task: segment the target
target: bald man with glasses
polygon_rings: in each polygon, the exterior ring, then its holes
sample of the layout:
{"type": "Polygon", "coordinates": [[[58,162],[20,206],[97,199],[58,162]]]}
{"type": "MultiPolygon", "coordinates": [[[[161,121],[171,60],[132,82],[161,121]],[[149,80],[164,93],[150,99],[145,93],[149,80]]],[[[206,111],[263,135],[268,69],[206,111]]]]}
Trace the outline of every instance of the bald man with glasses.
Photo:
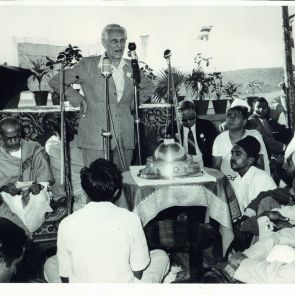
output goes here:
{"type": "MultiPolygon", "coordinates": [[[[217,135],[217,131],[213,123],[207,120],[201,119],[197,117],[194,105],[192,101],[184,100],[178,104],[177,109],[178,115],[180,122],[180,134],[182,141],[183,146],[187,154],[191,155],[203,166],[208,167],[212,167],[212,151],[213,143],[217,135]]],[[[178,134],[175,134],[176,141],[179,138],[178,134]]],[[[175,124],[174,131],[177,132],[176,124],[175,124]]]]}

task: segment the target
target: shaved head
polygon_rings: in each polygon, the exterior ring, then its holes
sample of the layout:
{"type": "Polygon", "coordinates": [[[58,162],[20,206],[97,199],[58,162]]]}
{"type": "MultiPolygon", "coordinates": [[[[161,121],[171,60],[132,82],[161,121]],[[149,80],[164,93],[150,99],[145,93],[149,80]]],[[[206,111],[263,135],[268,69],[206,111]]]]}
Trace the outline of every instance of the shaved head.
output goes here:
{"type": "Polygon", "coordinates": [[[10,117],[9,117],[2,119],[0,122],[0,131],[2,135],[4,131],[5,133],[9,132],[14,131],[19,131],[21,128],[20,122],[16,118],[10,117]]]}
{"type": "Polygon", "coordinates": [[[16,151],[19,150],[21,143],[21,126],[19,120],[16,119],[12,117],[8,117],[3,119],[0,121],[0,132],[3,140],[3,144],[5,148],[8,152],[16,151]]]}

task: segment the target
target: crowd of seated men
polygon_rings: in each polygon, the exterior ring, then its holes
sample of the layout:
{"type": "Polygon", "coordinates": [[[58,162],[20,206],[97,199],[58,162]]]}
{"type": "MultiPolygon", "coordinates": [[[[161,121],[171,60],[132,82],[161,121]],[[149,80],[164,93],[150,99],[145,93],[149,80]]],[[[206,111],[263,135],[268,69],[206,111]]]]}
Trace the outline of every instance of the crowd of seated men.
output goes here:
{"type": "MultiPolygon", "coordinates": [[[[226,266],[218,271],[214,269],[203,277],[203,282],[214,282],[214,276],[224,275],[229,282],[235,280],[246,283],[259,282],[294,282],[295,262],[295,231],[292,224],[295,219],[294,195],[295,171],[295,143],[286,127],[270,119],[267,101],[258,97],[253,104],[253,110],[250,116],[247,107],[235,104],[228,110],[225,123],[219,135],[211,121],[197,118],[193,103],[189,101],[182,101],[178,106],[178,113],[181,125],[180,135],[175,137],[176,141],[181,137],[185,151],[205,166],[220,170],[229,181],[230,186],[235,194],[239,214],[233,218],[234,240],[225,256],[226,266]],[[266,272],[271,274],[265,279],[266,272]],[[276,164],[270,165],[274,159],[276,164]]],[[[81,154],[72,135],[70,148],[74,194],[74,212],[62,220],[59,226],[57,241],[57,253],[46,261],[44,268],[44,282],[120,282],[131,283],[140,282],[161,283],[169,271],[169,258],[163,250],[149,251],[145,235],[140,220],[136,214],[113,204],[122,191],[122,175],[115,165],[103,159],[97,159],[88,167],[84,167],[81,154]]],[[[0,262],[3,266],[0,273],[0,281],[8,282],[12,276],[25,251],[26,241],[32,239],[32,234],[44,221],[46,212],[51,212],[52,198],[64,195],[60,182],[60,155],[61,145],[59,120],[54,121],[55,134],[47,141],[45,148],[36,142],[26,141],[21,138],[21,124],[17,119],[8,117],[0,121],[1,144],[0,149],[0,186],[1,190],[0,217],[0,262]],[[9,229],[10,233],[9,238],[3,233],[9,229]]]]}

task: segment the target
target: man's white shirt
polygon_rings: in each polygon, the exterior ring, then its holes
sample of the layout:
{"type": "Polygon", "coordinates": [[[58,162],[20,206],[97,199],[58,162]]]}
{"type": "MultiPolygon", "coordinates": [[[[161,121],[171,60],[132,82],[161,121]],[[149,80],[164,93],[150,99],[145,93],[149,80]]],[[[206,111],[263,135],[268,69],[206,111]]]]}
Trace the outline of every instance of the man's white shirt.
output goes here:
{"type": "Polygon", "coordinates": [[[61,277],[69,277],[69,282],[111,282],[132,283],[135,279],[132,271],[140,271],[146,268],[150,262],[150,258],[146,240],[139,217],[126,209],[120,208],[109,202],[90,202],[86,206],[70,215],[61,221],[58,231],[57,254],[59,265],[59,273],[61,277]]]}
{"type": "Polygon", "coordinates": [[[253,199],[255,199],[260,192],[271,190],[278,188],[271,176],[263,170],[253,166],[251,166],[243,177],[239,175],[234,179],[233,185],[234,191],[242,214],[245,209],[253,199]]]}
{"type": "MultiPolygon", "coordinates": [[[[202,154],[198,146],[196,135],[196,125],[194,124],[191,128],[193,134],[196,151],[196,160],[200,163],[202,167],[204,166],[203,161],[202,154]]],[[[188,138],[189,128],[183,126],[183,146],[185,150],[186,153],[188,153],[188,138]]]]}
{"type": "MultiPolygon", "coordinates": [[[[111,63],[112,72],[112,76],[115,84],[117,95],[117,100],[119,103],[123,95],[124,89],[125,84],[123,67],[127,64],[125,60],[122,58],[118,66],[118,68],[114,67],[111,63]]],[[[107,56],[105,55],[106,54],[102,55],[98,66],[100,68],[102,68],[103,58],[107,56]]]]}

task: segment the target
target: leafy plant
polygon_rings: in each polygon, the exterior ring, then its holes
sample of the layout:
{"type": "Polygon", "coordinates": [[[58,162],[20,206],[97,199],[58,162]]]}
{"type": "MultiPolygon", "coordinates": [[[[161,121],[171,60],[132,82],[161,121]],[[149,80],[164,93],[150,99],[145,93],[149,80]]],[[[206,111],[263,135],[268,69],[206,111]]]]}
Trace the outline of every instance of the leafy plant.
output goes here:
{"type": "Polygon", "coordinates": [[[153,73],[153,69],[148,66],[145,62],[139,61],[140,71],[142,71],[146,76],[152,80],[156,80],[157,76],[153,73]]]}
{"type": "Polygon", "coordinates": [[[50,67],[50,69],[54,69],[54,65],[60,64],[64,67],[62,68],[70,68],[74,66],[75,64],[79,62],[82,57],[81,50],[76,46],[72,46],[70,43],[67,48],[63,51],[59,53],[55,61],[46,56],[46,57],[48,61],[45,65],[50,67]]]}
{"type": "Polygon", "coordinates": [[[247,94],[251,94],[252,96],[253,97],[255,93],[263,91],[262,90],[264,85],[262,84],[264,83],[257,80],[252,80],[254,81],[247,82],[244,86],[244,87],[246,90],[247,94]]]}
{"type": "Polygon", "coordinates": [[[192,73],[187,75],[185,79],[184,83],[187,89],[191,91],[193,95],[197,93],[197,98],[201,100],[203,99],[205,94],[208,94],[209,88],[208,89],[208,84],[210,80],[205,73],[202,68],[202,67],[199,66],[198,68],[192,70],[192,73]]]}
{"type": "Polygon", "coordinates": [[[43,80],[44,77],[47,76],[50,71],[50,67],[47,66],[45,62],[45,58],[41,57],[40,57],[35,60],[27,56],[24,57],[32,64],[32,68],[30,69],[32,73],[32,74],[28,79],[28,87],[30,91],[49,91],[49,88],[44,85],[43,80]]]}
{"type": "Polygon", "coordinates": [[[211,87],[211,93],[215,93],[218,100],[220,99],[222,94],[223,94],[223,87],[224,89],[223,80],[222,82],[223,77],[221,72],[214,72],[209,74],[208,73],[208,78],[209,90],[211,87]]]}
{"type": "Polygon", "coordinates": [[[228,81],[225,85],[224,83],[223,89],[223,93],[224,93],[227,98],[228,96],[231,100],[235,100],[233,99],[238,98],[240,93],[238,91],[238,86],[234,83],[232,81],[228,81]]]}
{"type": "MultiPolygon", "coordinates": [[[[167,70],[161,70],[161,71],[155,80],[156,86],[154,94],[154,98],[159,101],[163,99],[167,99],[168,89],[168,81],[169,77],[168,72],[167,70]]],[[[184,73],[178,70],[175,70],[172,74],[174,82],[175,92],[176,90],[176,95],[180,94],[178,93],[182,84],[184,83],[186,76],[184,73]]]]}

